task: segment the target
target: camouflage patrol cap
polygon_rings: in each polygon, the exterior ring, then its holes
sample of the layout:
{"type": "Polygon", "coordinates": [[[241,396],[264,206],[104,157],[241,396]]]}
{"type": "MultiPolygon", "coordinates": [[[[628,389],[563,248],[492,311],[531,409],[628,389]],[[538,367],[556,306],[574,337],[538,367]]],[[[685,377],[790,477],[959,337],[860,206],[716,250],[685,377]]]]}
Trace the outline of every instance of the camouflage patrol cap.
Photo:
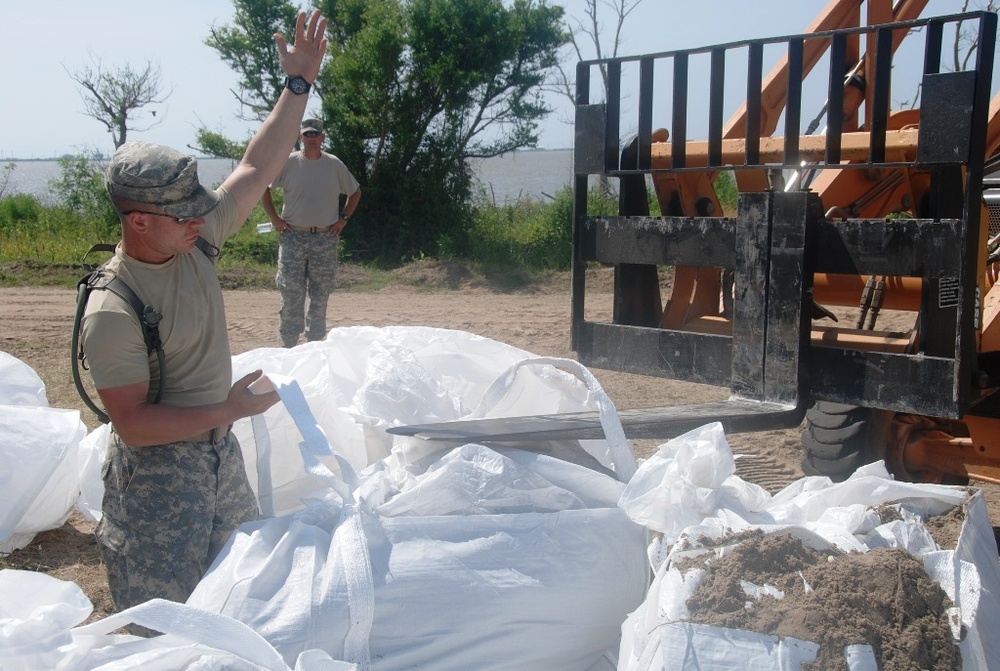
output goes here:
{"type": "Polygon", "coordinates": [[[322,133],[324,132],[321,120],[314,118],[308,118],[302,121],[300,129],[300,133],[304,134],[304,133],[312,131],[322,133]]]}
{"type": "Polygon", "coordinates": [[[114,154],[105,175],[106,187],[110,195],[132,201],[153,204],[169,215],[184,219],[201,217],[212,211],[219,204],[219,198],[214,192],[203,188],[198,177],[196,159],[162,145],[136,141],[123,144],[114,154]]]}

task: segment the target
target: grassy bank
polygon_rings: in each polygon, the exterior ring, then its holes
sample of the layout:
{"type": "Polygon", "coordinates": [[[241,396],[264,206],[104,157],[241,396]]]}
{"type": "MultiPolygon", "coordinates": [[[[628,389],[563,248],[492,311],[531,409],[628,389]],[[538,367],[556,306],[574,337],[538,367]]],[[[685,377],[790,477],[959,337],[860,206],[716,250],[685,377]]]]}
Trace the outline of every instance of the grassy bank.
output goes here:
{"type": "MultiPolygon", "coordinates": [[[[567,270],[570,264],[572,195],[568,187],[547,204],[531,200],[495,204],[486,199],[472,204],[470,220],[456,223],[430,256],[421,253],[388,265],[360,264],[351,256],[349,231],[342,241],[342,265],[338,289],[370,292],[396,282],[421,288],[473,280],[488,286],[516,288],[537,281],[532,276],[567,270]],[[432,283],[427,275],[437,276],[432,283]]],[[[73,286],[85,272],[84,263],[95,265],[105,261],[108,253],[87,254],[95,243],[116,243],[120,236],[120,224],[104,190],[101,165],[82,156],[60,159],[61,177],[50,184],[50,196],[55,205],[44,204],[32,195],[3,193],[6,180],[0,179],[0,286],[73,286]]],[[[220,278],[226,288],[269,289],[274,287],[279,234],[257,232],[257,224],[268,221],[260,205],[251,214],[245,226],[226,243],[218,262],[220,278]]],[[[604,198],[602,212],[615,208],[613,199],[604,198]]],[[[358,225],[365,225],[363,212],[358,225]]]]}
{"type": "MultiPolygon", "coordinates": [[[[388,266],[358,263],[344,237],[337,290],[374,291],[394,283],[421,289],[481,287],[496,291],[514,291],[546,285],[552,276],[569,271],[572,251],[573,193],[568,186],[545,203],[529,199],[499,204],[481,195],[471,204],[469,221],[458,222],[438,243],[432,255],[419,253],[388,266]]],[[[42,203],[32,195],[4,193],[11,166],[0,169],[0,286],[49,286],[72,287],[86,271],[83,264],[97,265],[107,259],[107,253],[87,254],[95,243],[116,243],[120,236],[120,223],[104,190],[101,164],[83,157],[68,157],[60,160],[61,176],[49,185],[55,206],[42,203]]],[[[258,233],[256,225],[268,219],[258,204],[241,230],[227,242],[217,263],[223,287],[234,289],[273,289],[277,261],[278,233],[258,233]]],[[[617,215],[617,196],[594,188],[589,195],[589,214],[617,215]]],[[[721,180],[720,196],[727,211],[735,207],[735,191],[730,180],[721,180]]],[[[658,203],[650,196],[650,213],[658,214],[658,203]]]]}

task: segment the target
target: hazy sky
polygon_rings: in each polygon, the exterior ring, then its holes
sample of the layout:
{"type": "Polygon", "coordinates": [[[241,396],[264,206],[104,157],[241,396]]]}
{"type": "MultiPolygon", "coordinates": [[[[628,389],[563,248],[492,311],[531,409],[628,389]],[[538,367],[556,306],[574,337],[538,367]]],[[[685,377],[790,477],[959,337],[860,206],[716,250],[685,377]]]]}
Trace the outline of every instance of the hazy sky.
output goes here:
{"type": "MultiPolygon", "coordinates": [[[[95,57],[107,66],[142,65],[148,59],[161,66],[163,91],[172,91],[164,104],[156,106],[158,125],[129,137],[185,148],[194,143],[195,129],[203,125],[231,137],[245,138],[258,124],[238,120],[238,105],[232,92],[237,78],[213,49],[203,45],[212,24],[231,24],[232,0],[173,0],[167,3],[144,0],[53,0],[40,7],[24,0],[5,0],[0,11],[0,43],[4,53],[0,82],[4,95],[0,110],[0,159],[49,157],[98,150],[109,154],[113,149],[111,138],[100,123],[85,115],[79,91],[65,70],[78,71],[95,57]]],[[[625,25],[622,56],[717,44],[752,38],[801,33],[828,0],[644,0],[625,25]]],[[[560,108],[542,125],[541,146],[548,148],[572,147],[572,128],[565,120],[571,115],[568,101],[556,98],[549,102],[560,108]]],[[[957,11],[961,0],[930,0],[926,16],[957,11]]],[[[568,15],[582,18],[583,0],[549,0],[565,7],[568,15]]],[[[314,98],[309,111],[319,111],[319,101],[314,98]]]]}

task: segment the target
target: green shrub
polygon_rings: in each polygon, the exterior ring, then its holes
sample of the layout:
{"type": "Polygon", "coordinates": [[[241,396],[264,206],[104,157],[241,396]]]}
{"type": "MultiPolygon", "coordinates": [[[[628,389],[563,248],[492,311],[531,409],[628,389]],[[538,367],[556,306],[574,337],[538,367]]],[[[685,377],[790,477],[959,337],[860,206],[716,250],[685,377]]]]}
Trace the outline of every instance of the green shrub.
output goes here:
{"type": "MultiPolygon", "coordinates": [[[[453,230],[439,240],[439,249],[443,256],[479,262],[490,267],[511,267],[532,271],[567,270],[571,265],[573,214],[573,189],[567,186],[559,191],[551,202],[542,202],[532,199],[522,199],[497,205],[492,199],[481,194],[474,203],[469,224],[459,230],[453,230]]],[[[595,187],[588,192],[588,212],[592,215],[613,215],[618,213],[617,199],[595,187]]]]}
{"type": "Polygon", "coordinates": [[[242,263],[269,265],[276,265],[278,254],[278,235],[275,231],[263,234],[257,233],[255,225],[246,224],[239,232],[228,240],[222,251],[221,263],[224,259],[229,266],[242,263]]]}
{"type": "Polygon", "coordinates": [[[60,176],[50,182],[50,190],[62,206],[68,209],[90,224],[102,237],[117,237],[120,232],[120,223],[104,185],[104,165],[100,159],[79,155],[59,158],[60,176]]]}
{"type": "Polygon", "coordinates": [[[41,216],[43,208],[37,198],[31,195],[17,193],[0,199],[0,231],[9,232],[21,226],[37,222],[41,216]]]}

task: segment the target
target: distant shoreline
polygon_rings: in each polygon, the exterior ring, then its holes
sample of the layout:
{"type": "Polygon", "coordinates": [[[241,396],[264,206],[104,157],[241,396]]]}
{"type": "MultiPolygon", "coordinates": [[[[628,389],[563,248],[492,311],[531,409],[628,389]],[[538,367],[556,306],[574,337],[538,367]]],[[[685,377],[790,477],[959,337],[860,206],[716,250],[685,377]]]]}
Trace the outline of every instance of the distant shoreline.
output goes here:
{"type": "MultiPolygon", "coordinates": [[[[75,158],[84,154],[64,154],[60,156],[44,158],[0,158],[0,164],[15,163],[44,162],[54,162],[64,158],[75,158]]],[[[571,151],[573,147],[567,147],[563,148],[533,148],[519,149],[508,153],[525,153],[542,152],[571,151]]],[[[199,160],[208,160],[220,158],[213,156],[194,156],[199,160]]],[[[88,158],[95,158],[98,160],[105,160],[110,158],[110,156],[101,155],[96,157],[88,156],[88,158]]]]}
{"type": "MultiPolygon", "coordinates": [[[[470,159],[469,168],[476,179],[475,192],[492,201],[500,203],[519,200],[523,198],[551,199],[553,194],[572,183],[573,167],[573,150],[525,149],[486,159],[470,159]]],[[[35,160],[0,162],[0,180],[7,179],[3,185],[5,195],[16,193],[35,196],[44,204],[53,204],[55,200],[52,189],[53,182],[59,178],[63,171],[61,159],[35,160]]],[[[205,184],[219,185],[232,172],[235,162],[229,159],[203,157],[198,160],[199,176],[205,184]]],[[[67,159],[72,164],[77,159],[67,159]]],[[[97,162],[105,163],[106,159],[97,162]]]]}

